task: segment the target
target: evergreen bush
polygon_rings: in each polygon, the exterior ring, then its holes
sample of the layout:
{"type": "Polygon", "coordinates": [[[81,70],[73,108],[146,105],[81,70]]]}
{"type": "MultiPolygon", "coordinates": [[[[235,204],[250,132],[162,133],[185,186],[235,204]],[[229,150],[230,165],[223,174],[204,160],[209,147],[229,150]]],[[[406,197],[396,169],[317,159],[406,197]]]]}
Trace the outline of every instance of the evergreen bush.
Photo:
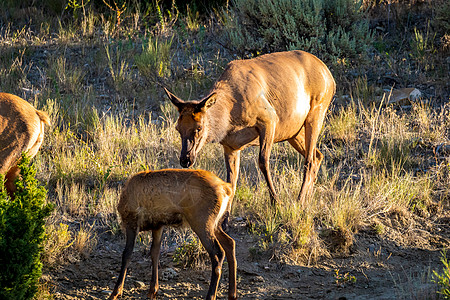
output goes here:
{"type": "Polygon", "coordinates": [[[445,36],[446,35],[450,35],[450,3],[447,1],[443,1],[445,2],[440,5],[436,5],[434,18],[432,20],[432,24],[439,37],[445,36]]]}
{"type": "Polygon", "coordinates": [[[325,61],[334,63],[339,62],[349,63],[367,58],[367,52],[372,42],[372,35],[369,29],[368,22],[364,19],[360,1],[349,0],[234,0],[232,9],[225,13],[224,19],[226,35],[230,43],[237,51],[242,53],[249,52],[253,54],[298,49],[313,53],[325,61]]]}
{"type": "Polygon", "coordinates": [[[17,189],[14,200],[8,196],[4,187],[4,175],[0,174],[0,285],[0,299],[13,299],[17,300],[33,298],[37,291],[39,279],[42,273],[42,264],[40,260],[40,254],[43,248],[43,243],[45,235],[45,218],[49,216],[52,210],[52,206],[45,201],[46,195],[46,191],[44,187],[40,186],[35,178],[36,169],[29,165],[29,158],[23,154],[19,165],[20,175],[16,182],[17,189]]]}

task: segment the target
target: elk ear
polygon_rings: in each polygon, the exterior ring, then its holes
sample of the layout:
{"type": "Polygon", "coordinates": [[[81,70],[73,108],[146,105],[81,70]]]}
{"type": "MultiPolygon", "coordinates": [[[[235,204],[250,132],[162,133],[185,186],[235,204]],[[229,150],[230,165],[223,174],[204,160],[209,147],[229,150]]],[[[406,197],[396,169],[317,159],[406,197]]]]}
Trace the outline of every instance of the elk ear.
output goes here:
{"type": "Polygon", "coordinates": [[[173,94],[166,88],[164,86],[164,89],[170,101],[177,107],[180,112],[185,103],[184,101],[173,94]]]}
{"type": "Polygon", "coordinates": [[[196,106],[196,111],[205,111],[211,107],[216,101],[217,96],[216,93],[212,93],[206,97],[199,102],[196,106]]]}

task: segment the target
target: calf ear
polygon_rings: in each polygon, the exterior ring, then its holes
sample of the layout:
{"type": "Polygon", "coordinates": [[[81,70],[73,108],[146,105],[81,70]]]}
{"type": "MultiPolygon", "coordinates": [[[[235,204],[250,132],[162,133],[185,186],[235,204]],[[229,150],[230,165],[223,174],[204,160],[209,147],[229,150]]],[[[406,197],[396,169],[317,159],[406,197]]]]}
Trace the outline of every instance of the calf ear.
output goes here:
{"type": "Polygon", "coordinates": [[[184,101],[173,94],[166,88],[164,86],[164,89],[170,101],[177,107],[180,112],[185,103],[184,101]]]}
{"type": "Polygon", "coordinates": [[[196,111],[205,111],[215,104],[217,96],[216,93],[212,93],[200,101],[199,102],[196,106],[196,111]]]}

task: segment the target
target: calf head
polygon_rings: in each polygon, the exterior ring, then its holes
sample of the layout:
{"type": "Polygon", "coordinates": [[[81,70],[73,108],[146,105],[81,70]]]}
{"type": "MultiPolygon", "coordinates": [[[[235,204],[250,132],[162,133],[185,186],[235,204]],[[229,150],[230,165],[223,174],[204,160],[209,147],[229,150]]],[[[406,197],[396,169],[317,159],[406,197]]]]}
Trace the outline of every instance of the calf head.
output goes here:
{"type": "Polygon", "coordinates": [[[180,157],[180,163],[182,167],[187,168],[194,164],[197,155],[208,139],[209,129],[208,117],[206,112],[216,102],[215,92],[200,100],[194,101],[184,101],[173,94],[165,88],[164,89],[170,100],[177,108],[179,112],[179,117],[177,121],[176,129],[180,134],[182,142],[182,147],[180,157]]]}

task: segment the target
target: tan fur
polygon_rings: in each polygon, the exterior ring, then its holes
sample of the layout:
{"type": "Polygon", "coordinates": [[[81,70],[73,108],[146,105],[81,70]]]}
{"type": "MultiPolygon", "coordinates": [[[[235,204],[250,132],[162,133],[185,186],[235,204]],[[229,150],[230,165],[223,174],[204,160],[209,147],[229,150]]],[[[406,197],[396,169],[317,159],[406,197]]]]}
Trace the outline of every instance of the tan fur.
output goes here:
{"type": "Polygon", "coordinates": [[[227,206],[226,201],[231,201],[232,191],[231,184],[225,182],[210,172],[202,170],[187,170],[166,169],[157,171],[148,171],[137,173],[129,179],[123,188],[118,206],[118,210],[127,236],[127,241],[123,256],[121,273],[110,299],[116,299],[122,292],[128,264],[133,248],[137,233],[141,231],[152,230],[153,238],[151,253],[153,266],[151,286],[149,294],[149,298],[155,298],[158,290],[158,261],[163,226],[177,226],[183,223],[189,224],[194,232],[195,232],[210,255],[213,273],[207,299],[215,299],[221,272],[215,272],[221,270],[225,252],[229,266],[229,299],[236,299],[236,265],[234,240],[224,233],[220,226],[225,210],[223,205],[227,206]]]}
{"type": "Polygon", "coordinates": [[[50,125],[50,120],[46,112],[37,110],[30,104],[21,98],[11,94],[4,93],[0,93],[0,173],[5,174],[6,180],[5,184],[8,192],[12,197],[15,190],[14,181],[18,175],[19,171],[17,167],[17,163],[22,153],[26,151],[31,158],[36,155],[43,141],[44,135],[44,125],[50,125]]]}
{"type": "Polygon", "coordinates": [[[180,162],[183,167],[188,167],[193,164],[198,153],[206,142],[219,142],[223,145],[227,170],[227,181],[231,183],[235,191],[239,171],[240,151],[249,145],[260,145],[259,166],[266,179],[270,192],[272,203],[277,202],[269,167],[269,158],[273,143],[287,141],[305,157],[304,179],[298,199],[304,204],[312,189],[323,156],[315,146],[328,108],[336,89],[333,77],[325,64],[313,55],[302,51],[290,51],[264,55],[253,59],[231,61],[206,98],[196,101],[183,101],[166,89],[167,95],[180,112],[177,127],[182,139],[180,162]]]}

